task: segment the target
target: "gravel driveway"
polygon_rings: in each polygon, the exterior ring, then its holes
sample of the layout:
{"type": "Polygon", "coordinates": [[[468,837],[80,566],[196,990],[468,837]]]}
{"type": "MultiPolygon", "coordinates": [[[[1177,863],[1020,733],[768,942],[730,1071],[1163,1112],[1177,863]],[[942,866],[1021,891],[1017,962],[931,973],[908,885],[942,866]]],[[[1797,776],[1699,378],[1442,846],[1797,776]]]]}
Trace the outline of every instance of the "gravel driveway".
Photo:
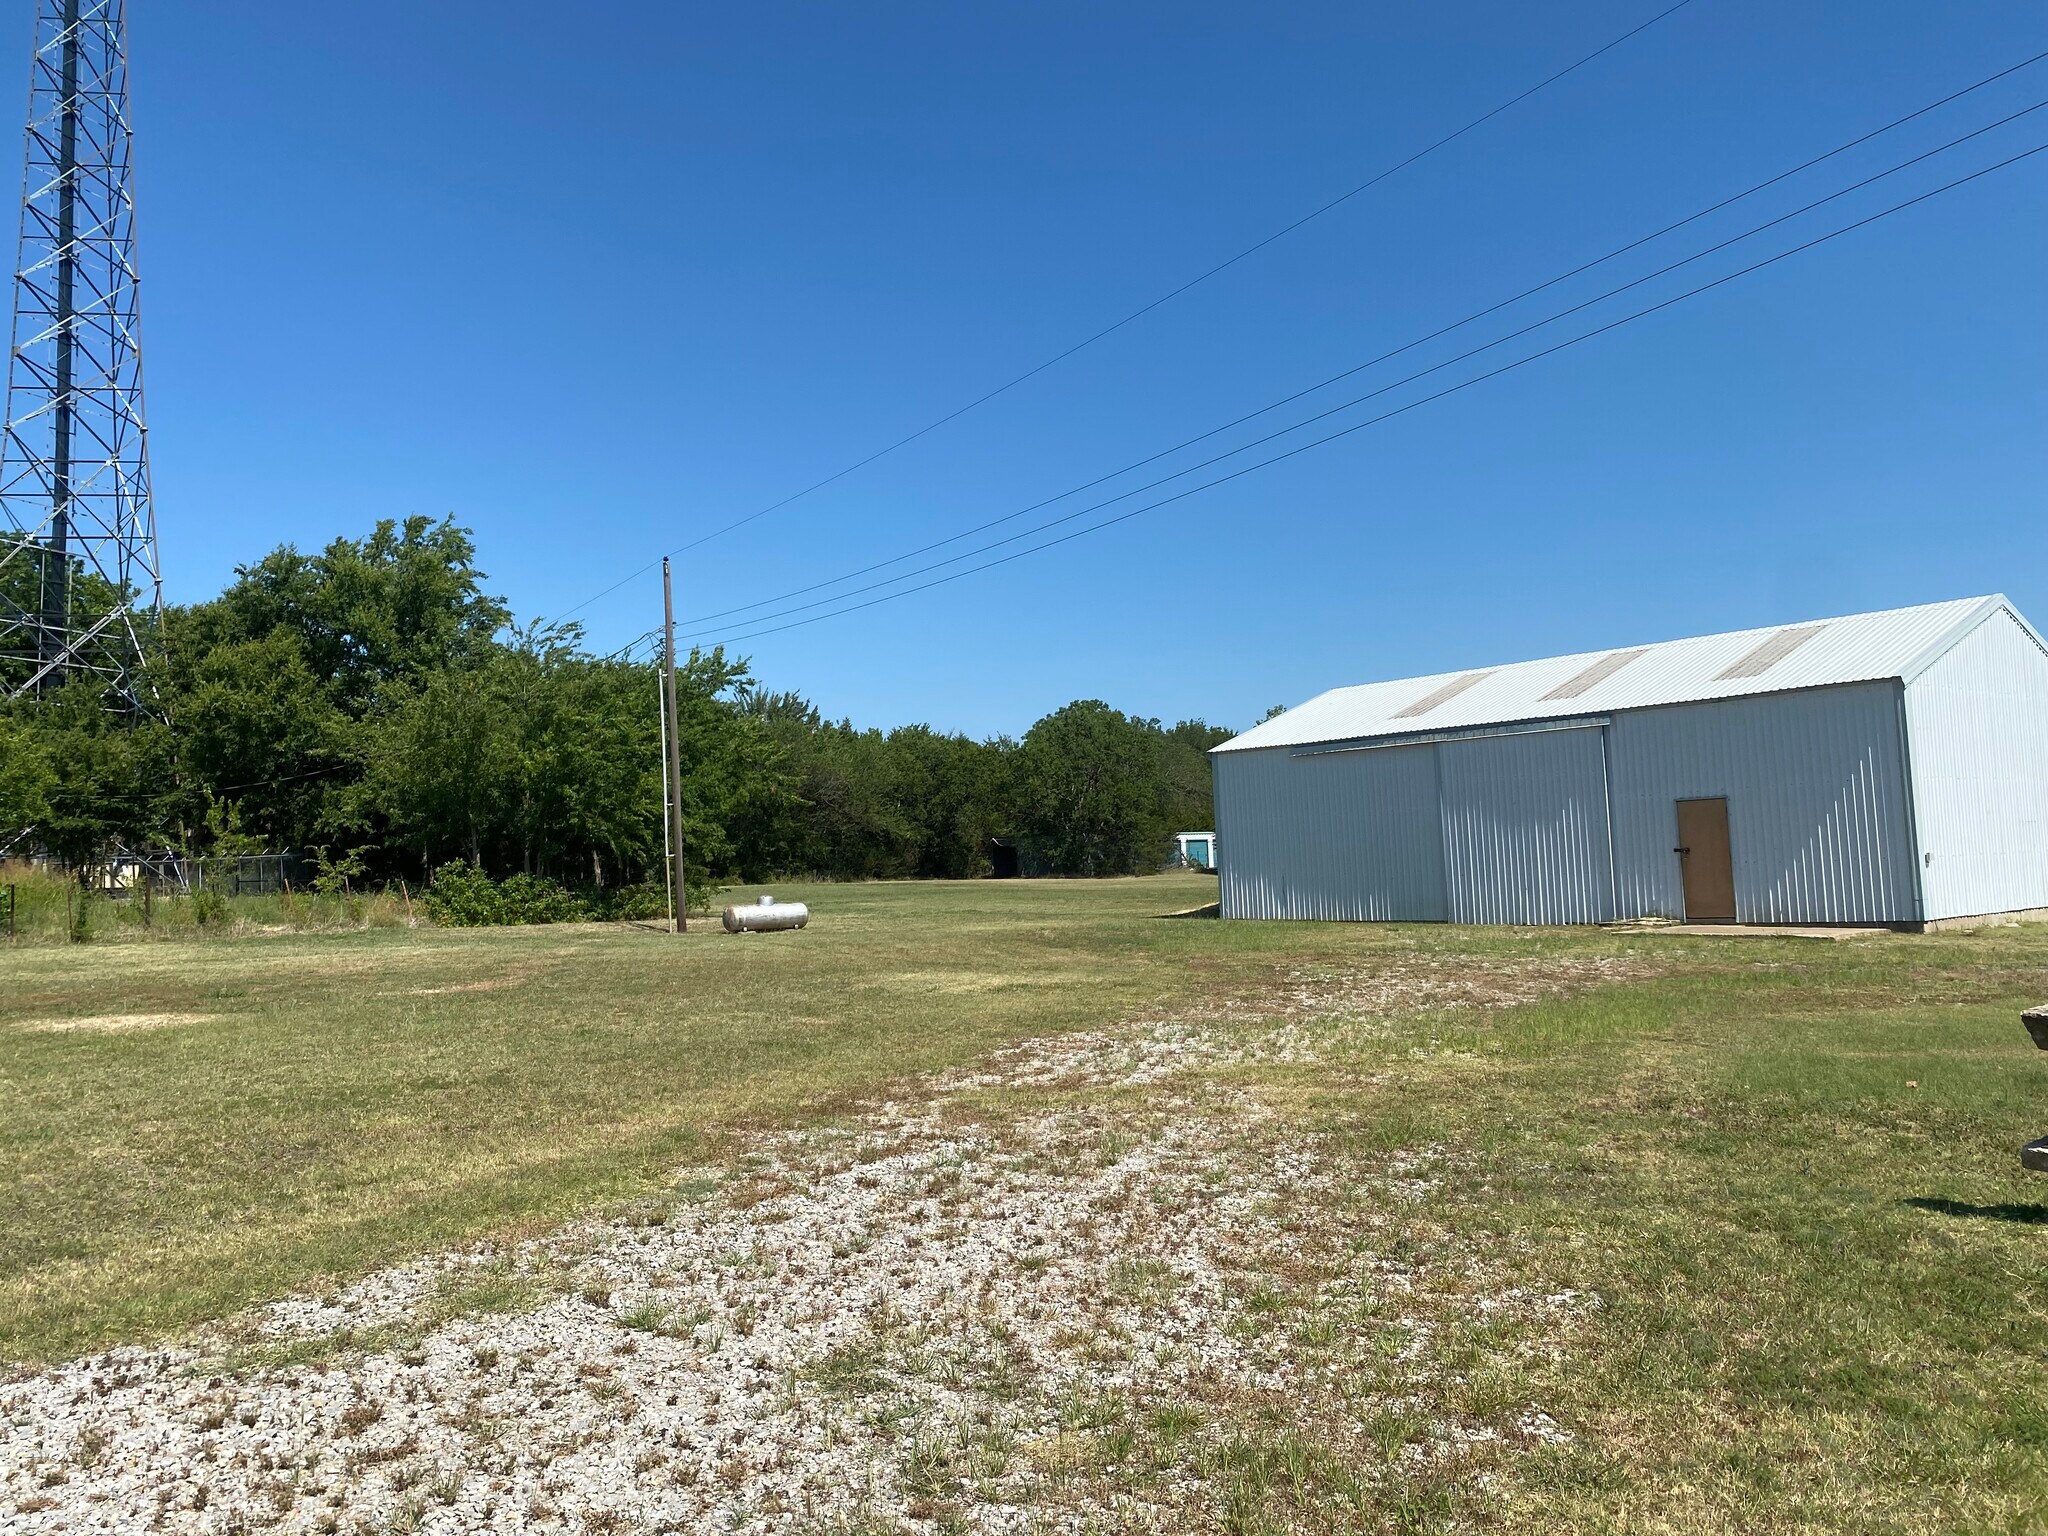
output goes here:
{"type": "MultiPolygon", "coordinates": [[[[333,1532],[980,1531],[1211,1528],[1217,1404],[1346,1404],[1323,1433],[1363,1437],[1357,1372],[1380,1372],[1376,1403],[1411,1406],[1443,1317],[1419,1303],[1416,1264],[1358,1248],[1357,1233],[1396,1229],[1446,1172],[1445,1154],[1395,1154],[1339,1190],[1315,1141],[1280,1123],[1228,1070],[1256,1060],[1312,1061],[1320,1040],[1449,1007],[1497,1005],[1611,977],[1611,963],[1436,979],[1419,965],[1376,976],[1294,974],[1265,1002],[1037,1043],[907,1087],[840,1128],[760,1138],[736,1167],[681,1172],[672,1198],[513,1248],[455,1252],[376,1275],[333,1295],[292,1298],[168,1348],[121,1348],[0,1384],[0,1526],[11,1532],[333,1532]],[[1268,1326],[1277,1281],[1299,1269],[1328,1316],[1375,1316],[1371,1339],[1268,1326]],[[1346,1264],[1316,1271],[1311,1253],[1347,1239],[1346,1264]],[[1143,1425],[1145,1476],[1119,1465],[1140,1453],[1128,1425],[1143,1425]],[[1363,1212],[1348,1235],[1330,1230],[1337,1209],[1363,1212]]],[[[1537,1443],[1560,1434],[1532,1404],[1504,1429],[1410,1415],[1394,1464],[1426,1462],[1503,1434],[1537,1443]]],[[[1453,1288],[1467,1312],[1570,1323],[1585,1298],[1487,1289],[1483,1264],[1468,1258],[1453,1288]]]]}

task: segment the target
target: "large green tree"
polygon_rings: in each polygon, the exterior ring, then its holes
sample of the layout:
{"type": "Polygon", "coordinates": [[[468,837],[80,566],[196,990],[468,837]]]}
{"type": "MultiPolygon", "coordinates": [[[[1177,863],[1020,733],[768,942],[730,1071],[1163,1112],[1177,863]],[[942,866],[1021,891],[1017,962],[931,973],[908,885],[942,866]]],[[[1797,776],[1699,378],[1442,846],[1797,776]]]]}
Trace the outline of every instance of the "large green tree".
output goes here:
{"type": "Polygon", "coordinates": [[[1181,721],[1159,733],[1160,772],[1164,814],[1170,833],[1214,829],[1213,774],[1208,752],[1237,734],[1228,728],[1212,726],[1201,720],[1181,721]]]}
{"type": "MultiPolygon", "coordinates": [[[[591,655],[576,627],[512,627],[505,604],[488,593],[469,532],[449,522],[418,517],[378,522],[365,538],[338,538],[313,555],[285,545],[244,568],[216,599],[168,611],[151,673],[160,717],[135,724],[82,680],[0,710],[0,840],[31,828],[30,842],[75,864],[103,858],[112,847],[168,844],[190,854],[288,848],[319,852],[373,878],[417,877],[459,858],[494,876],[521,873],[604,887],[659,877],[662,845],[660,720],[654,667],[591,655]]],[[[992,838],[1024,837],[1045,865],[1069,874],[1112,874],[1158,868],[1170,833],[1211,824],[1207,750],[1229,734],[1195,720],[1168,727],[1083,700],[1042,719],[1022,741],[978,740],[916,724],[885,732],[827,719],[803,697],[757,688],[744,663],[716,651],[689,657],[677,678],[684,852],[696,879],[814,874],[847,878],[970,877],[987,872],[992,838]]]]}
{"type": "Polygon", "coordinates": [[[1010,796],[1010,743],[945,734],[921,724],[886,732],[823,720],[816,708],[795,694],[746,694],[742,705],[774,744],[789,792],[763,809],[759,821],[736,829],[742,868],[752,875],[817,872],[848,878],[962,878],[986,873],[990,837],[1009,831],[1015,818],[1010,796]]]}
{"type": "Polygon", "coordinates": [[[238,568],[237,579],[215,600],[192,613],[186,636],[206,652],[221,644],[287,633],[297,638],[306,666],[342,710],[359,717],[393,683],[417,684],[433,674],[480,664],[492,654],[494,638],[511,620],[504,602],[485,593],[470,533],[451,521],[416,517],[381,520],[364,540],[338,538],[314,556],[284,545],[254,564],[238,568]]]}
{"type": "Polygon", "coordinates": [[[13,847],[30,831],[47,821],[50,811],[50,794],[57,784],[48,746],[42,735],[16,711],[0,714],[0,846],[13,847]]]}
{"type": "Polygon", "coordinates": [[[17,705],[9,712],[5,769],[12,784],[3,793],[32,818],[34,841],[45,851],[81,871],[105,858],[118,845],[134,847],[164,842],[164,828],[176,819],[171,733],[159,722],[134,723],[109,711],[101,684],[93,677],[79,677],[39,700],[17,705]]]}
{"type": "Polygon", "coordinates": [[[211,806],[224,808],[245,831],[275,848],[305,847],[325,841],[332,830],[336,797],[359,762],[363,749],[358,726],[312,669],[299,635],[280,627],[256,638],[229,641],[203,650],[180,650],[179,689],[166,701],[175,724],[182,781],[211,806]]]}
{"type": "Polygon", "coordinates": [[[1037,722],[1026,735],[1018,754],[1018,810],[1023,827],[1058,873],[1076,875],[1127,874],[1158,868],[1171,831],[1161,781],[1159,733],[1156,723],[1122,714],[1100,700],[1077,701],[1037,722]]]}
{"type": "MultiPolygon", "coordinates": [[[[478,666],[432,673],[419,686],[399,685],[364,728],[364,776],[351,795],[352,826],[365,836],[384,828],[391,840],[409,849],[423,872],[458,857],[498,873],[521,872],[603,885],[658,875],[662,847],[660,730],[655,669],[589,657],[573,629],[519,631],[478,666]]],[[[779,793],[772,748],[761,729],[735,702],[744,668],[717,653],[692,655],[677,673],[685,857],[704,874],[728,872],[737,858],[731,827],[750,821],[756,800],[779,793]]]]}

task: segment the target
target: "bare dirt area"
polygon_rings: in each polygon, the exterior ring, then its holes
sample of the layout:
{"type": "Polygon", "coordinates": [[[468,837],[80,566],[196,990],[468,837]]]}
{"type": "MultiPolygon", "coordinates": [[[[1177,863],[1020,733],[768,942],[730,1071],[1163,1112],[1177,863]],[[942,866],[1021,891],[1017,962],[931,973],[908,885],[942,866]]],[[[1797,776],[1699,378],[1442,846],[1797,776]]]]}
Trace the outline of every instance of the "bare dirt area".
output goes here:
{"type": "Polygon", "coordinates": [[[1427,1209],[1442,1180],[1473,1176],[1450,1147],[1337,1157],[1319,1133],[1292,1123],[1229,1069],[1253,1062],[1310,1063],[1348,1032],[1416,1030],[1447,1011],[1504,1007],[1637,974],[1630,959],[1555,957],[1519,962],[1410,956],[1367,969],[1293,970],[1262,995],[1003,1051],[971,1069],[922,1078],[835,1128],[761,1137],[734,1166],[683,1171],[669,1197],[517,1247],[448,1253],[325,1295],[289,1299],[167,1349],[121,1348],[0,1384],[0,1510],[8,1530],[228,1532],[1084,1531],[1256,1529],[1270,1507],[1309,1530],[1426,1504],[1452,1478],[1567,1439],[1539,1401],[1443,1392],[1470,1373],[1474,1347],[1564,1355],[1593,1302],[1575,1291],[1519,1285],[1502,1254],[1444,1242],[1427,1209]]]}

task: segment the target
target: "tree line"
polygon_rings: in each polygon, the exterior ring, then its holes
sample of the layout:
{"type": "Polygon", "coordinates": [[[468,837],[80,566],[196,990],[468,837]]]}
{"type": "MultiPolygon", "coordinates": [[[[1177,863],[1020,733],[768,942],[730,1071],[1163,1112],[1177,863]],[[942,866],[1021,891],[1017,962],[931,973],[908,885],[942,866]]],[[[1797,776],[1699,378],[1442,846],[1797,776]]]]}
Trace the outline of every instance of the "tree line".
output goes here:
{"type": "MultiPolygon", "coordinates": [[[[414,516],[308,554],[286,544],[247,567],[213,600],[166,609],[151,639],[154,711],[138,722],[111,713],[99,682],[83,676],[0,708],[0,842],[86,868],[120,848],[200,856],[296,849],[361,883],[422,879],[454,860],[497,877],[525,875],[598,891],[660,880],[662,851],[659,685],[655,665],[592,654],[576,625],[521,624],[486,588],[469,529],[414,516]]],[[[1207,829],[1212,818],[1207,750],[1232,733],[1196,720],[1167,725],[1081,699],[1041,719],[1021,738],[976,739],[913,724],[884,732],[833,720],[799,694],[766,689],[743,660],[718,649],[678,660],[682,821],[686,858],[699,881],[982,876],[999,846],[1017,849],[1026,872],[1108,876],[1158,868],[1176,831],[1207,829]]],[[[21,677],[19,658],[0,658],[0,678],[21,677]]]]}

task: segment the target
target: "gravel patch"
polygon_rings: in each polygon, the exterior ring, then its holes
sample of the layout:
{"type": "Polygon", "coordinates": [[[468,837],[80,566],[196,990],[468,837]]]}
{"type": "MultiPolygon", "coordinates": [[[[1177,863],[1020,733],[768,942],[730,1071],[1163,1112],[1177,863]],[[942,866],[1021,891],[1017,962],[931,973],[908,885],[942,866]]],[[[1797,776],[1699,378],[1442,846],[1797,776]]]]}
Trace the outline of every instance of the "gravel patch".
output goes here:
{"type": "Polygon", "coordinates": [[[1105,1031],[1075,1033],[995,1052],[971,1069],[939,1075],[933,1089],[942,1094],[983,1088],[1136,1086],[1165,1081],[1178,1075],[1261,1062],[1305,1064],[1348,1038],[1412,1032],[1418,1050],[1434,1046],[1427,1030],[1414,1031],[1415,1016],[1513,1007],[1652,974],[1652,965],[1634,956],[1555,957],[1539,959],[1484,959],[1413,956],[1367,971],[1320,968],[1291,968],[1273,987],[1247,997],[1222,997],[1204,1007],[1105,1031]]]}
{"type": "MultiPolygon", "coordinates": [[[[1271,1123],[1256,1098],[1201,1075],[1236,1061],[1309,1059],[1331,1030],[1387,1025],[1401,1011],[1500,1006],[1626,975],[1626,961],[1441,967],[1419,958],[1380,975],[1297,973],[1251,1026],[1254,1004],[1030,1044],[928,1080],[845,1128],[761,1138],[738,1169],[685,1170],[671,1199],[515,1247],[450,1253],[380,1273],[329,1296],[297,1296],[168,1348],[118,1348],[0,1385],[0,1522],[8,1532],[555,1532],[960,1530],[993,1533],[1101,1528],[1071,1494],[1117,1455],[1113,1426],[1192,1402],[1307,1403],[1347,1391],[1339,1351],[1304,1351],[1268,1322],[1272,1286],[1332,1238],[1301,1217],[1362,1199],[1355,1181],[1340,1192],[1315,1144],[1271,1123]],[[1082,1094],[1071,1107],[961,1125],[960,1093],[1049,1086],[1154,1089],[1133,1112],[1125,1094],[1082,1094]]],[[[1416,1414],[1395,1383],[1426,1363],[1443,1315],[1416,1305],[1414,1264],[1367,1255],[1309,1299],[1348,1317],[1370,1301],[1387,1336],[1388,1407],[1416,1414]]],[[[1423,1464],[1508,1435],[1557,1444],[1567,1433],[1531,1404],[1506,1429],[1421,1419],[1400,1454],[1423,1464]]],[[[1210,1497],[1194,1472],[1169,1470],[1114,1496],[1118,1529],[1166,1529],[1210,1497]]],[[[1395,1222],[1448,1173],[1441,1154],[1390,1154],[1362,1195],[1395,1222]]],[[[1590,1299],[1485,1288],[1474,1266],[1465,1307],[1475,1317],[1569,1318],[1590,1299]]]]}

